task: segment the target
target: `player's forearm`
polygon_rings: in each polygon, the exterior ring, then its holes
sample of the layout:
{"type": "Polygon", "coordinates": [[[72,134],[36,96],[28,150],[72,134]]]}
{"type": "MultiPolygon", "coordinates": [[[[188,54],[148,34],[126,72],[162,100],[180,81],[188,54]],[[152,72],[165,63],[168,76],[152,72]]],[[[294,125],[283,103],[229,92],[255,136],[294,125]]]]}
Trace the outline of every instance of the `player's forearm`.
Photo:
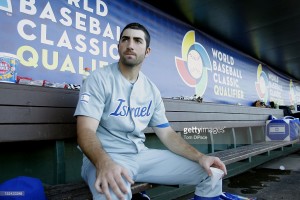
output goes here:
{"type": "Polygon", "coordinates": [[[196,149],[185,141],[181,136],[174,132],[171,132],[173,133],[169,133],[163,140],[163,142],[167,147],[168,149],[177,154],[187,158],[194,161],[198,162],[201,156],[205,155],[203,154],[196,149]]]}
{"type": "Polygon", "coordinates": [[[77,139],[78,144],[83,152],[95,166],[99,169],[101,168],[101,164],[103,164],[112,159],[110,159],[110,158],[103,148],[100,142],[95,133],[92,133],[91,130],[84,129],[86,130],[78,130],[77,139]]]}

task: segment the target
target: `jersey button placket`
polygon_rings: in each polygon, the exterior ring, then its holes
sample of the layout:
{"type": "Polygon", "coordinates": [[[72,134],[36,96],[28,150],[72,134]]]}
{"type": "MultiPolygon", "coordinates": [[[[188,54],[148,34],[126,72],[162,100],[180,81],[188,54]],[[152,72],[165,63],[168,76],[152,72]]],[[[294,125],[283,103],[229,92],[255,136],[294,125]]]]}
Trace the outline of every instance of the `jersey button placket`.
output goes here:
{"type": "MultiPolygon", "coordinates": [[[[134,100],[133,100],[135,95],[134,94],[133,89],[132,87],[131,93],[129,99],[130,97],[129,102],[130,109],[134,108],[136,106],[131,102],[134,102],[134,100]]],[[[131,119],[130,124],[132,126],[134,126],[133,129],[134,131],[135,129],[134,114],[135,113],[130,112],[129,115],[130,113],[130,121],[131,119]]]]}

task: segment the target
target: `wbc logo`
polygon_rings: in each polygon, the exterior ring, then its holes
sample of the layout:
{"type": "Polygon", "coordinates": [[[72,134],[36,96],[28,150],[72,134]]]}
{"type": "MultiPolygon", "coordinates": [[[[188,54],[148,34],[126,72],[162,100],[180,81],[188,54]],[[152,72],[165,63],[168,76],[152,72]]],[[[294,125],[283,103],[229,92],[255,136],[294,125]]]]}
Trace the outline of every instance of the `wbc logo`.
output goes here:
{"type": "Polygon", "coordinates": [[[0,3],[0,10],[1,10],[12,13],[12,7],[11,0],[1,0],[0,3]]]}
{"type": "Polygon", "coordinates": [[[182,50],[181,48],[182,53],[181,57],[175,57],[175,61],[177,70],[184,83],[190,87],[195,88],[196,97],[202,97],[207,87],[208,79],[208,71],[211,71],[212,69],[210,58],[205,48],[201,44],[196,41],[195,31],[191,30],[186,33],[183,39],[182,44],[182,50]]]}

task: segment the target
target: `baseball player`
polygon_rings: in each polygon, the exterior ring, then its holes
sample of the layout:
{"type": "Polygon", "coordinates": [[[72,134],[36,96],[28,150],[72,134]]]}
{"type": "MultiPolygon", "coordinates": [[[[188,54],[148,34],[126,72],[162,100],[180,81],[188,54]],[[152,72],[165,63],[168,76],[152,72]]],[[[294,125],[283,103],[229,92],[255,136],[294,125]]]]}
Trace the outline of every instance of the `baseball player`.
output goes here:
{"type": "Polygon", "coordinates": [[[214,189],[211,188],[210,181],[211,171],[208,167],[215,166],[227,173],[225,165],[216,157],[207,156],[196,150],[171,128],[165,115],[165,110],[162,98],[158,89],[141,71],[143,60],[150,55],[150,36],[147,30],[143,25],[136,23],[130,23],[121,31],[118,47],[118,52],[120,56],[119,62],[111,64],[103,68],[95,70],[85,81],[81,89],[78,104],[74,115],[77,119],[77,130],[78,144],[83,153],[82,177],[88,184],[94,199],[100,200],[105,199],[115,199],[130,200],[132,196],[131,191],[131,185],[135,182],[146,182],[171,185],[187,184],[196,186],[194,199],[217,199],[222,190],[222,180],[220,180],[214,189]],[[157,136],[169,150],[148,149],[144,144],[145,138],[143,131],[148,126],[153,128],[157,136]]]}

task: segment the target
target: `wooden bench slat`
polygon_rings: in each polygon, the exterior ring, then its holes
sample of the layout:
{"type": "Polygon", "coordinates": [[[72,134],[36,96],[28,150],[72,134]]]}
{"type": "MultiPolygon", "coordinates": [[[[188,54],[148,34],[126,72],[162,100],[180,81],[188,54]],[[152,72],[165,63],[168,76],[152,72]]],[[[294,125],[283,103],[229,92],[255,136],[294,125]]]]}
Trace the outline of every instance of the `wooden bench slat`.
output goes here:
{"type": "Polygon", "coordinates": [[[81,183],[76,183],[62,184],[50,186],[45,186],[45,193],[48,199],[49,200],[67,200],[72,199],[77,200],[90,200],[92,199],[92,195],[88,187],[84,182],[79,182],[81,183]]]}
{"type": "MultiPolygon", "coordinates": [[[[241,128],[254,127],[258,127],[265,126],[265,120],[261,121],[207,121],[187,122],[174,122],[170,121],[170,124],[173,129],[177,132],[183,132],[184,128],[189,128],[193,127],[202,128],[241,128]]],[[[151,127],[147,127],[144,131],[146,133],[153,133],[153,129],[151,127]]]]}
{"type": "Polygon", "coordinates": [[[264,115],[271,115],[269,114],[282,116],[282,110],[278,109],[260,108],[256,107],[244,106],[240,106],[227,104],[207,103],[206,102],[200,103],[193,101],[179,100],[169,99],[165,98],[167,99],[163,99],[165,104],[166,110],[166,111],[183,112],[190,112],[211,113],[243,113],[247,114],[264,115]]]}
{"type": "Polygon", "coordinates": [[[10,106],[1,106],[0,104],[0,109],[2,113],[7,113],[7,115],[0,115],[0,125],[3,124],[22,124],[20,123],[26,124],[35,123],[33,124],[46,123],[62,123],[66,124],[71,123],[76,123],[75,117],[73,117],[74,112],[74,108],[62,108],[54,107],[56,108],[48,107],[38,107],[10,106]],[[13,113],[13,115],[12,115],[8,113],[13,113]]]}
{"type": "Polygon", "coordinates": [[[1,130],[6,130],[0,132],[0,142],[13,142],[28,141],[51,140],[58,140],[63,139],[72,138],[76,137],[76,124],[13,124],[9,125],[3,124],[5,125],[1,125],[1,130]]]}
{"type": "Polygon", "coordinates": [[[135,184],[131,186],[132,194],[135,194],[149,189],[153,187],[153,184],[149,183],[135,183],[135,184]]]}
{"type": "Polygon", "coordinates": [[[215,152],[210,154],[211,155],[219,157],[226,165],[235,162],[240,161],[259,154],[263,153],[286,146],[299,142],[299,140],[294,140],[292,141],[280,141],[262,142],[235,148],[233,149],[224,150],[219,152],[215,152]]]}
{"type": "Polygon", "coordinates": [[[24,85],[16,84],[4,83],[0,83],[1,96],[0,101],[0,105],[25,106],[36,106],[59,107],[71,107],[75,108],[77,104],[79,90],[73,90],[54,88],[35,86],[24,85]]]}
{"type": "Polygon", "coordinates": [[[169,121],[174,121],[178,122],[179,121],[183,122],[188,121],[188,122],[201,121],[224,121],[225,118],[228,121],[261,121],[265,120],[264,121],[268,118],[269,114],[261,115],[263,114],[257,115],[246,113],[204,113],[188,112],[179,114],[178,112],[166,112],[166,115],[169,121]]]}
{"type": "MultiPolygon", "coordinates": [[[[87,184],[84,182],[80,182],[78,183],[72,183],[55,185],[47,186],[44,187],[46,196],[47,196],[48,200],[77,200],[92,200],[92,195],[87,184]]],[[[148,183],[135,183],[135,184],[131,186],[132,194],[135,194],[148,189],[152,188],[152,184],[148,183]]]]}

